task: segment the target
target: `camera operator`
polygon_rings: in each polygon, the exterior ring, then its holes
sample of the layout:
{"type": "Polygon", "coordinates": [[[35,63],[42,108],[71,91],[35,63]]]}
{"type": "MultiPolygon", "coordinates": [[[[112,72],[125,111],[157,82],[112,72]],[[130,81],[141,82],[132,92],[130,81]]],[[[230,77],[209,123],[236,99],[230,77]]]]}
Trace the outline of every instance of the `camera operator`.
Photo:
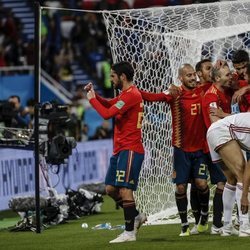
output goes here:
{"type": "Polygon", "coordinates": [[[21,106],[20,97],[16,95],[13,95],[8,98],[8,102],[12,104],[13,106],[13,112],[14,114],[12,118],[11,117],[10,127],[21,128],[28,128],[31,120],[29,112],[23,107],[21,106]]]}

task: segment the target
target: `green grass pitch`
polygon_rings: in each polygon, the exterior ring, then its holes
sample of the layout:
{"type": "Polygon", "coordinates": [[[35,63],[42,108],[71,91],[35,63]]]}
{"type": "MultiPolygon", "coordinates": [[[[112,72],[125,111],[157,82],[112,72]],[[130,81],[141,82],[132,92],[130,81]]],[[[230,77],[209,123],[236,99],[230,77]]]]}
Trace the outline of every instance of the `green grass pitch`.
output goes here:
{"type": "MultiPolygon", "coordinates": [[[[114,202],[105,195],[101,213],[94,215],[83,217],[78,220],[72,220],[65,224],[50,227],[39,234],[32,232],[10,232],[5,229],[0,229],[0,249],[5,250],[38,250],[42,249],[51,250],[92,250],[116,249],[120,250],[127,249],[140,249],[144,250],[148,249],[152,250],[159,249],[184,250],[207,250],[211,249],[216,250],[244,250],[249,248],[250,242],[250,237],[240,238],[236,236],[229,237],[213,236],[207,233],[194,236],[184,237],[179,237],[180,229],[180,225],[171,224],[167,225],[159,225],[143,226],[139,231],[136,242],[132,242],[115,244],[109,244],[109,241],[113,239],[123,231],[119,230],[94,230],[90,228],[100,223],[109,222],[113,225],[123,224],[123,211],[120,209],[116,211],[114,202]],[[82,228],[81,223],[88,223],[89,228],[82,228]]],[[[13,218],[13,213],[1,213],[0,214],[0,228],[13,225],[17,218],[13,218]]]]}

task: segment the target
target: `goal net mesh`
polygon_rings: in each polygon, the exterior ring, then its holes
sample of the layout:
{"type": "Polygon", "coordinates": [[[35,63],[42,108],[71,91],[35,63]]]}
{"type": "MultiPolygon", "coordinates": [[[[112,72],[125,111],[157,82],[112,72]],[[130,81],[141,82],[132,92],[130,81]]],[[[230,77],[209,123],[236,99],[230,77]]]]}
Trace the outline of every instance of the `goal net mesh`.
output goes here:
{"type": "MultiPolygon", "coordinates": [[[[177,80],[178,68],[184,63],[189,63],[194,66],[200,59],[208,58],[213,61],[217,59],[231,59],[233,50],[244,49],[249,51],[250,45],[250,0],[246,1],[231,1],[208,4],[202,4],[168,7],[111,11],[102,11],[108,35],[109,42],[114,62],[122,61],[128,61],[132,63],[136,71],[134,80],[139,89],[157,93],[167,89],[170,83],[179,84],[177,80]]],[[[139,210],[144,212],[148,215],[149,223],[168,220],[176,213],[174,193],[174,186],[172,182],[172,155],[173,151],[171,145],[171,116],[169,106],[165,103],[152,103],[146,102],[144,107],[143,134],[143,141],[145,149],[145,160],[141,172],[138,190],[136,194],[136,200],[139,210]]]]}

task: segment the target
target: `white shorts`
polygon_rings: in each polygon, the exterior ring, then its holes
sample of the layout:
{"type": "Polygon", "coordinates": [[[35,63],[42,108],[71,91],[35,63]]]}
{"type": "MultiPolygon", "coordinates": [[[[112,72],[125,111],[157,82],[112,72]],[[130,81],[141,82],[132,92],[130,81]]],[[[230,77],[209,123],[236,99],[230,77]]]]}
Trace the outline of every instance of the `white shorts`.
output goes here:
{"type": "Polygon", "coordinates": [[[221,161],[221,156],[217,153],[218,149],[228,142],[232,140],[236,140],[239,144],[242,149],[246,151],[250,151],[250,112],[245,113],[241,113],[229,116],[214,123],[210,127],[207,132],[207,139],[211,156],[213,162],[221,161]]]}

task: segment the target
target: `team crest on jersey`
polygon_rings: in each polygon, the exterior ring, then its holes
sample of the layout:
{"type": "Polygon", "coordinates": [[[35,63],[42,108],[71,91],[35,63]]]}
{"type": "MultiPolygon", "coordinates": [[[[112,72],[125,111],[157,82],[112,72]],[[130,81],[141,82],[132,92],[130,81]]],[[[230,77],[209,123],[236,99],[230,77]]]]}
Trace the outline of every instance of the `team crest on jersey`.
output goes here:
{"type": "Polygon", "coordinates": [[[119,101],[114,105],[119,109],[121,109],[125,104],[125,102],[121,100],[119,101]]]}

